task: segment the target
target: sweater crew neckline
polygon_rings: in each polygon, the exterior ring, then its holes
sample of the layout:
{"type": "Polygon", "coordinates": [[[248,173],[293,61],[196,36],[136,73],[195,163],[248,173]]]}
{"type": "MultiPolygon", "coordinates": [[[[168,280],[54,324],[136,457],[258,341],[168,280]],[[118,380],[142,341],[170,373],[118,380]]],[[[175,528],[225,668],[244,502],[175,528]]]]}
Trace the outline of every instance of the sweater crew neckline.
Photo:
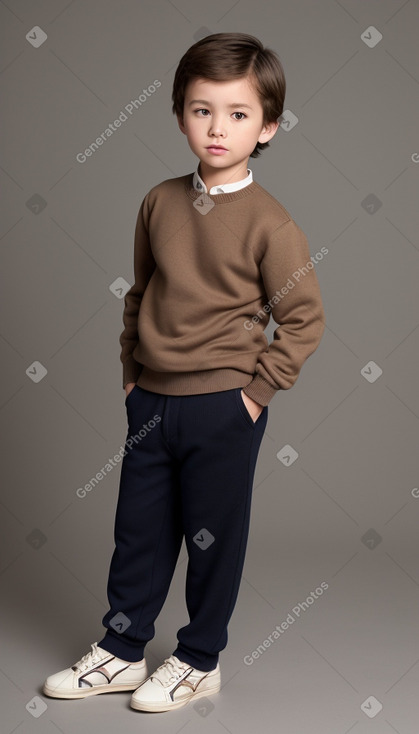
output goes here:
{"type": "Polygon", "coordinates": [[[224,203],[233,202],[255,193],[259,187],[254,180],[246,186],[233,192],[225,193],[212,194],[204,192],[200,192],[195,189],[193,185],[193,178],[194,174],[191,173],[185,177],[185,190],[188,197],[194,201],[203,196],[210,198],[215,205],[224,203]]]}

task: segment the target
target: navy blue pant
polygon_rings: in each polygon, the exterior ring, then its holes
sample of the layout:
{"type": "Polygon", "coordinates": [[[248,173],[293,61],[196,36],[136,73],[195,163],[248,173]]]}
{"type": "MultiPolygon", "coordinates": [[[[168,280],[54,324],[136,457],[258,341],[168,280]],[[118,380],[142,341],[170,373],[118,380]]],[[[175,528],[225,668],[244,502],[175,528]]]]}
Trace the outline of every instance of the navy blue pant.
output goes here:
{"type": "Polygon", "coordinates": [[[99,645],[118,657],[133,662],[143,659],[145,646],[155,635],[154,623],[166,599],[184,536],[188,554],[185,591],[189,622],[177,632],[178,645],[173,652],[179,659],[200,670],[209,671],[216,667],[220,653],[227,645],[227,626],[237,600],[248,536],[253,479],[258,453],[268,418],[268,406],[264,407],[256,422],[251,418],[238,388],[218,392],[183,396],[165,395],[149,391],[136,385],[125,399],[128,422],[128,432],[122,464],[114,530],[115,548],[111,559],[107,591],[110,608],[101,621],[107,630],[99,645]]]}

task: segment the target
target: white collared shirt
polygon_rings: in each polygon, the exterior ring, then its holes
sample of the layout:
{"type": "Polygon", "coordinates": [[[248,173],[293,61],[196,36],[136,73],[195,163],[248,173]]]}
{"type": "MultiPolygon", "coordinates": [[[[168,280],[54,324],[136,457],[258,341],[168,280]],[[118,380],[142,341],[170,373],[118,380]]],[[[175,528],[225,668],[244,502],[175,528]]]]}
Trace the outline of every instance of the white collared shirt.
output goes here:
{"type": "Polygon", "coordinates": [[[236,191],[241,189],[252,183],[253,179],[252,171],[248,168],[248,176],[239,181],[211,187],[209,193],[205,184],[198,172],[198,167],[193,175],[193,186],[198,191],[208,193],[212,195],[215,194],[228,193],[236,191]]]}

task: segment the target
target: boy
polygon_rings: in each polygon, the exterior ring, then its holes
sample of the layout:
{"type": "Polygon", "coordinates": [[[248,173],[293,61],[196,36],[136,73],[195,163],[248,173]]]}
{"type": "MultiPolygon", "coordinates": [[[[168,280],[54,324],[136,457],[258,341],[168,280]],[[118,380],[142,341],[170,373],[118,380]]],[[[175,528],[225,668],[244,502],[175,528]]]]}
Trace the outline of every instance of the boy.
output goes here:
{"type": "Polygon", "coordinates": [[[101,621],[108,631],[75,666],[47,678],[43,692],[54,697],[75,698],[115,691],[132,690],[131,707],[145,711],[168,711],[220,690],[219,652],[227,646],[227,626],[237,599],[248,535],[252,486],[257,457],[268,418],[268,404],[277,391],[292,388],[305,360],[316,350],[324,330],[324,313],[319,287],[305,235],[281,204],[256,182],[247,166],[249,157],[257,157],[277,131],[285,97],[285,79],[279,58],[252,36],[242,33],[218,33],[201,39],[185,53],[175,74],[172,99],[179,126],[199,161],[196,172],[164,181],[150,189],[140,207],[135,230],[134,259],[135,283],[126,294],[120,343],[129,432],[122,466],[115,522],[115,548],[110,565],[108,592],[110,608],[101,621]],[[178,646],[150,676],[143,656],[146,643],[154,637],[154,623],[166,598],[184,535],[187,548],[186,600],[190,621],[177,632],[178,646]],[[271,310],[278,327],[271,345],[264,334],[271,310]]]}

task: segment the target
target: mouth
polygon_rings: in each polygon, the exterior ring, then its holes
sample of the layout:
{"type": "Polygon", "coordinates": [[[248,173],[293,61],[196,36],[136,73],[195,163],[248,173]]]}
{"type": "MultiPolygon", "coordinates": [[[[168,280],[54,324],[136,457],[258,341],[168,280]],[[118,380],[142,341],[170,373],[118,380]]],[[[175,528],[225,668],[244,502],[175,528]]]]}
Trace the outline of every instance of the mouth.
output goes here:
{"type": "Polygon", "coordinates": [[[227,149],[222,146],[218,145],[211,145],[206,147],[208,148],[206,149],[212,149],[227,150],[227,149]]]}

